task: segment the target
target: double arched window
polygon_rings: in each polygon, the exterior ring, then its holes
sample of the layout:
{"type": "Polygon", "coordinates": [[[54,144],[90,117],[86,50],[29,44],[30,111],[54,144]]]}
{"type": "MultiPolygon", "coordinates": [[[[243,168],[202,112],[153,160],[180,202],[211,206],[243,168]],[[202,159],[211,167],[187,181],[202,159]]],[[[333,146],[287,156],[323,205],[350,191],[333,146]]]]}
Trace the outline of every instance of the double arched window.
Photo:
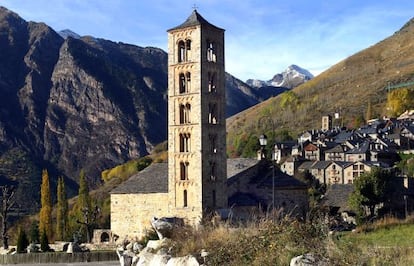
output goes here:
{"type": "Polygon", "coordinates": [[[184,73],[180,73],[179,76],[179,94],[186,93],[190,92],[191,88],[191,73],[189,72],[184,73]]]}
{"type": "Polygon", "coordinates": [[[191,135],[187,133],[181,133],[179,136],[180,142],[180,146],[179,148],[180,152],[190,152],[190,146],[191,142],[190,141],[190,137],[191,135]]]}
{"type": "Polygon", "coordinates": [[[216,45],[213,41],[209,40],[207,40],[207,61],[210,62],[216,62],[217,60],[217,56],[216,45]]]}
{"type": "Polygon", "coordinates": [[[190,61],[191,55],[191,40],[182,40],[178,42],[178,61],[179,63],[186,62],[190,61]]]}
{"type": "Polygon", "coordinates": [[[187,104],[180,104],[179,109],[179,120],[180,124],[189,124],[190,122],[190,118],[191,106],[188,102],[187,104]]]}

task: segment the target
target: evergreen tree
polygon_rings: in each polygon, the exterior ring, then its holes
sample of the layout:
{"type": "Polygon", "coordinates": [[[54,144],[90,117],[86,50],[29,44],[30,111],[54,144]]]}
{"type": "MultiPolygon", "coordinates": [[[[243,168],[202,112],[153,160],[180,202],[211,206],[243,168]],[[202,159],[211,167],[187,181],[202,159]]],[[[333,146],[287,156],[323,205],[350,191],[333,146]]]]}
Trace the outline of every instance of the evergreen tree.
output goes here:
{"type": "Polygon", "coordinates": [[[81,212],[78,214],[82,214],[82,209],[90,209],[91,207],[91,201],[89,193],[89,189],[86,178],[84,170],[81,170],[80,175],[79,183],[78,200],[78,205],[80,209],[81,212]]]}
{"type": "Polygon", "coordinates": [[[33,243],[39,243],[40,239],[40,236],[39,229],[37,221],[33,221],[30,228],[29,234],[30,238],[30,242],[33,243]]]}
{"type": "Polygon", "coordinates": [[[39,228],[40,232],[44,232],[47,234],[48,238],[51,238],[52,234],[52,220],[51,211],[52,213],[51,200],[50,189],[49,178],[47,170],[43,170],[42,174],[41,195],[41,207],[39,217],[39,228]]]}
{"type": "Polygon", "coordinates": [[[83,241],[87,240],[89,232],[85,223],[88,223],[91,219],[91,201],[89,193],[89,190],[84,170],[81,170],[79,179],[79,183],[78,198],[76,203],[71,211],[71,228],[72,232],[80,232],[82,237],[83,241]]]}
{"type": "Polygon", "coordinates": [[[46,231],[44,230],[43,229],[40,239],[40,244],[42,252],[45,252],[50,251],[49,241],[47,235],[46,231]]]}
{"type": "Polygon", "coordinates": [[[18,253],[25,253],[27,248],[29,244],[29,241],[26,234],[25,230],[21,229],[19,231],[17,243],[17,247],[16,248],[18,253]]]}
{"type": "Polygon", "coordinates": [[[68,204],[66,196],[64,180],[61,176],[58,180],[57,191],[57,204],[56,225],[56,238],[60,240],[64,240],[66,236],[67,229],[68,223],[68,204]]]}

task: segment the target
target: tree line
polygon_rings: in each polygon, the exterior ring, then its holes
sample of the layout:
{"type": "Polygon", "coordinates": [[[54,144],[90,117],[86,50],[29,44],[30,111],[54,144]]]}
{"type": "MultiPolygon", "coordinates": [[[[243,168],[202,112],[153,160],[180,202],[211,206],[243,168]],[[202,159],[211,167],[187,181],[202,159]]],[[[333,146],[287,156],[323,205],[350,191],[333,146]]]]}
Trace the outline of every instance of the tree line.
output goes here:
{"type": "MultiPolygon", "coordinates": [[[[93,202],[90,197],[88,184],[86,179],[85,172],[81,170],[79,178],[79,185],[78,196],[73,205],[69,208],[68,200],[63,177],[58,178],[56,193],[57,199],[54,216],[51,194],[50,183],[48,171],[45,168],[42,172],[42,181],[40,191],[40,197],[41,207],[39,213],[38,220],[34,220],[29,229],[28,235],[25,228],[20,227],[18,231],[17,244],[17,252],[25,252],[30,243],[40,244],[40,249],[45,252],[50,250],[49,242],[58,240],[62,241],[85,242],[90,242],[92,231],[96,226],[95,222],[100,210],[93,202]]],[[[8,217],[10,209],[14,206],[14,192],[17,185],[11,184],[0,185],[1,191],[1,200],[2,204],[0,216],[2,228],[2,232],[1,236],[3,248],[8,249],[9,245],[8,241],[9,237],[8,232],[8,217]]]]}

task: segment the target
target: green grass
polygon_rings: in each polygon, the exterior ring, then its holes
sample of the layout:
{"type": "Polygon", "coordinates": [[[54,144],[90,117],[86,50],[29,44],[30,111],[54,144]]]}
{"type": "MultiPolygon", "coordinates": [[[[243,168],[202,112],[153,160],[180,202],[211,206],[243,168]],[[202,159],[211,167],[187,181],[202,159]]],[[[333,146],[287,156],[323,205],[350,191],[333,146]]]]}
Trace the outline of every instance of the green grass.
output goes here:
{"type": "Polygon", "coordinates": [[[348,233],[345,237],[350,241],[361,246],[389,247],[414,248],[414,224],[400,224],[389,227],[382,228],[369,232],[352,233],[348,233]]]}

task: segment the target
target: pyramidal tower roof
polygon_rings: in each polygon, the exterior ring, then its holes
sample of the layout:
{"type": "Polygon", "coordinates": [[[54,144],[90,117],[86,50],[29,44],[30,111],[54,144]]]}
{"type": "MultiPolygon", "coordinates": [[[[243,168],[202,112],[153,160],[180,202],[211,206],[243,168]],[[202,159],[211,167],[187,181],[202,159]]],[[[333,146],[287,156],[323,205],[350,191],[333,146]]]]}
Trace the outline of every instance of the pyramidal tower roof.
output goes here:
{"type": "Polygon", "coordinates": [[[190,27],[201,25],[202,26],[207,26],[212,27],[216,29],[224,31],[224,30],[211,24],[198,13],[197,10],[194,9],[190,16],[189,16],[185,22],[175,27],[168,30],[168,32],[171,31],[185,28],[190,27]]]}

